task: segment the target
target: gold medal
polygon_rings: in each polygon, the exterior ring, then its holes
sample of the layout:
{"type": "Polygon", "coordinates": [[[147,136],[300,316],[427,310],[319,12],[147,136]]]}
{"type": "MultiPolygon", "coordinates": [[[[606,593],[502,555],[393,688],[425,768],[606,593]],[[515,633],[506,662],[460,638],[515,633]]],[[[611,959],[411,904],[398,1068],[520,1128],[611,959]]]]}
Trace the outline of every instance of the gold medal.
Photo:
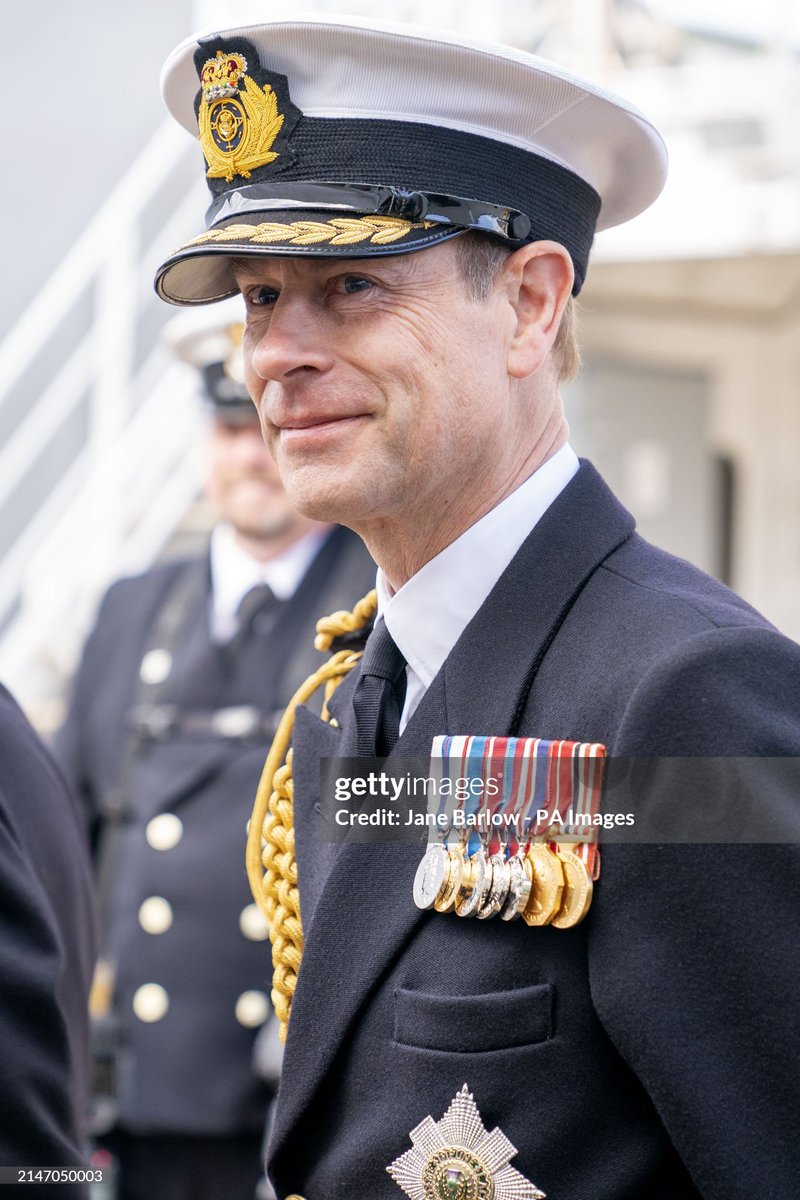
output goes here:
{"type": "Polygon", "coordinates": [[[458,911],[458,907],[466,902],[473,892],[479,871],[484,869],[475,856],[467,857],[467,847],[464,843],[460,848],[462,859],[462,869],[460,882],[456,893],[453,910],[458,911]]]}
{"type": "Polygon", "coordinates": [[[492,877],[491,885],[483,905],[477,912],[478,919],[483,920],[491,918],[498,913],[507,897],[510,885],[510,870],[504,854],[500,852],[492,855],[489,860],[492,877]]]}
{"type": "Polygon", "coordinates": [[[453,911],[459,894],[466,864],[462,847],[458,847],[448,851],[449,863],[449,871],[447,881],[440,890],[434,902],[434,907],[438,912],[445,913],[453,911]]]}
{"type": "Polygon", "coordinates": [[[501,920],[510,921],[517,919],[528,904],[532,885],[532,876],[525,871],[524,860],[520,850],[509,860],[510,884],[508,894],[500,912],[501,920]]]}
{"type": "Polygon", "coordinates": [[[450,861],[447,849],[439,843],[428,845],[426,852],[417,869],[413,887],[413,897],[418,908],[425,910],[432,908],[437,898],[449,879],[450,861]]]}
{"type": "Polygon", "coordinates": [[[526,853],[526,860],[531,873],[532,884],[528,905],[522,913],[523,920],[530,926],[542,926],[550,923],[554,916],[560,911],[564,887],[564,876],[561,862],[545,843],[539,842],[533,844],[526,853]]]}
{"type": "Polygon", "coordinates": [[[455,911],[458,916],[467,918],[475,916],[485,900],[491,885],[491,873],[484,850],[480,848],[469,860],[470,880],[468,884],[466,879],[462,880],[462,889],[455,905],[455,911]]]}
{"type": "Polygon", "coordinates": [[[585,916],[591,906],[593,891],[593,883],[587,866],[577,853],[571,848],[559,847],[558,854],[563,870],[565,885],[561,905],[556,916],[551,921],[552,925],[560,929],[570,928],[578,924],[585,916]]]}

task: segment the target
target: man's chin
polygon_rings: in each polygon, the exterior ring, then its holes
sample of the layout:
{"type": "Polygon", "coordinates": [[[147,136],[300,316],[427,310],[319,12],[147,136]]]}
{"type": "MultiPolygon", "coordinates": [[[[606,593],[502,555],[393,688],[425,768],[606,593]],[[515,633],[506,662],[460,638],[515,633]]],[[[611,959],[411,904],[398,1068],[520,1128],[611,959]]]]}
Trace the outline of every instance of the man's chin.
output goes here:
{"type": "Polygon", "coordinates": [[[341,478],[309,478],[309,472],[301,472],[302,477],[286,478],[286,491],[291,503],[305,517],[320,522],[344,525],[355,529],[368,518],[373,506],[372,498],[365,494],[365,489],[349,487],[341,478]]]}
{"type": "Polygon", "coordinates": [[[291,531],[296,519],[292,513],[286,513],[267,520],[262,514],[239,513],[229,514],[225,516],[237,534],[248,539],[267,542],[285,538],[291,531]]]}

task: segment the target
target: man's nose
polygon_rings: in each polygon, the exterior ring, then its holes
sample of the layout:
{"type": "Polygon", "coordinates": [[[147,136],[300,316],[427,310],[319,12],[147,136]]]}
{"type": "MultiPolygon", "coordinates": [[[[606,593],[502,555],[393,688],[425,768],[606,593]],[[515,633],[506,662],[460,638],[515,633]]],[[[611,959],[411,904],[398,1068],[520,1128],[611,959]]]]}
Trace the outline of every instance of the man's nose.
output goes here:
{"type": "Polygon", "coordinates": [[[250,345],[251,366],[256,375],[265,380],[283,381],[298,372],[307,371],[325,372],[333,366],[334,358],[326,336],[324,316],[311,302],[303,298],[285,298],[283,293],[274,305],[269,321],[254,343],[250,345]]]}

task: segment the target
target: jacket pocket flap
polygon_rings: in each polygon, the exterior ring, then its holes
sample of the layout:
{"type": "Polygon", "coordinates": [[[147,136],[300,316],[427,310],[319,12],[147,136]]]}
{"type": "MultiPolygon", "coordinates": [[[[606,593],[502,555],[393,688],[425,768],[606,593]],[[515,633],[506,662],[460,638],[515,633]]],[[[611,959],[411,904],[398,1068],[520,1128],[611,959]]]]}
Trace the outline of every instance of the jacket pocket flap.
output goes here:
{"type": "Polygon", "coordinates": [[[414,1047],[453,1052],[480,1052],[533,1044],[547,1040],[552,1034],[553,988],[550,982],[523,988],[471,996],[438,995],[400,988],[395,991],[395,1013],[394,1040],[398,1043],[414,1047]]]}

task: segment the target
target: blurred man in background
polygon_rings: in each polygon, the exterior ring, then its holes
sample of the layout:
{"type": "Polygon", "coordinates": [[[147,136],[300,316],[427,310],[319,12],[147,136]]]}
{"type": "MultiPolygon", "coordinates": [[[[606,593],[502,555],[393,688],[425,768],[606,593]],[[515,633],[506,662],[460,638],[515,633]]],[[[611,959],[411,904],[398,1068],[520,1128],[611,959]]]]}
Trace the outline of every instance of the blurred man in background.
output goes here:
{"type": "Polygon", "coordinates": [[[265,1114],[278,1079],[260,1081],[251,1066],[254,1038],[269,1020],[267,925],[250,897],[244,866],[245,831],[266,750],[284,706],[320,656],[313,649],[314,624],[320,613],[351,606],[374,583],[374,565],[354,533],[302,517],[290,506],[261,436],[255,411],[242,383],[239,328],[224,315],[200,327],[192,313],[189,326],[176,321],[172,340],[178,352],[200,370],[213,411],[206,492],[219,518],[203,557],[158,565],[140,577],[119,581],[106,595],[83,656],[56,752],[86,807],[93,832],[101,919],[102,959],[93,996],[100,1044],[95,1119],[102,1143],[117,1157],[122,1200],[252,1200],[260,1174],[265,1114]]]}

